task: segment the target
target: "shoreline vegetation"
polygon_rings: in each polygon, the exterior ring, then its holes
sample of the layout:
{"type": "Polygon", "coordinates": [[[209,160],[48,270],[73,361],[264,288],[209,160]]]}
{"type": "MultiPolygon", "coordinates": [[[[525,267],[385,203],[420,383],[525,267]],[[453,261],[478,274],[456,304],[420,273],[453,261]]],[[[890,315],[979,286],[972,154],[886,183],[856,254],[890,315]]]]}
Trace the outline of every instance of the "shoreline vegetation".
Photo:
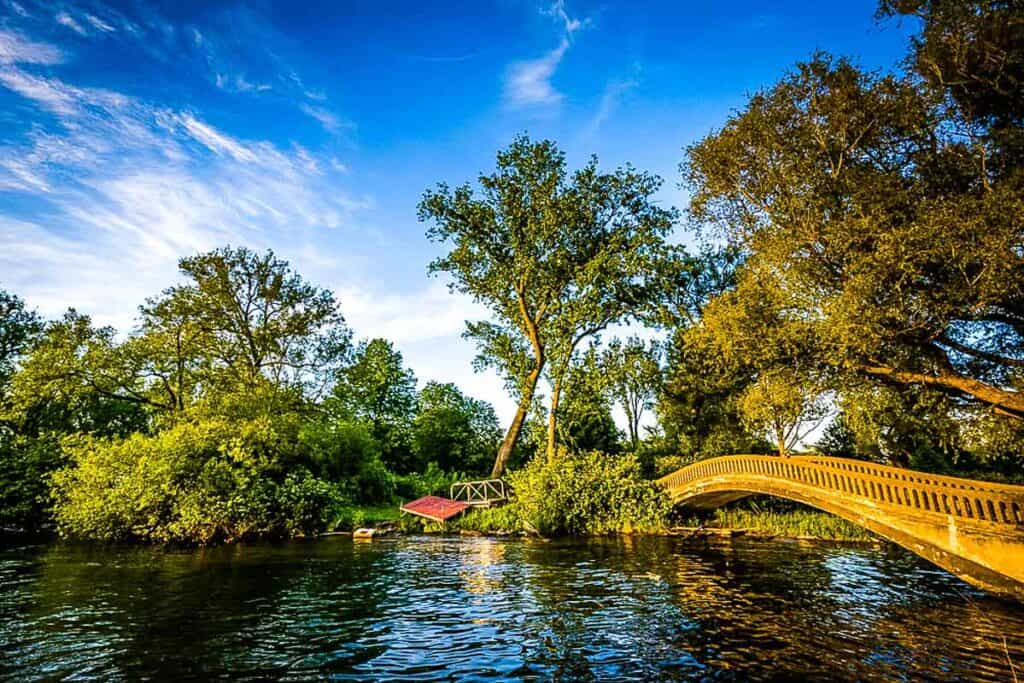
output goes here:
{"type": "MultiPolygon", "coordinates": [[[[692,515],[670,519],[660,528],[617,530],[614,535],[674,536],[697,539],[743,537],[763,539],[798,540],[846,543],[881,544],[887,541],[856,525],[834,515],[811,509],[769,510],[759,509],[756,505],[724,508],[712,511],[700,517],[692,515]]],[[[338,520],[333,527],[322,535],[350,534],[360,528],[369,528],[381,533],[415,533],[502,537],[539,535],[521,520],[516,501],[500,507],[471,509],[457,519],[442,524],[401,513],[397,506],[358,508],[338,520]]]]}

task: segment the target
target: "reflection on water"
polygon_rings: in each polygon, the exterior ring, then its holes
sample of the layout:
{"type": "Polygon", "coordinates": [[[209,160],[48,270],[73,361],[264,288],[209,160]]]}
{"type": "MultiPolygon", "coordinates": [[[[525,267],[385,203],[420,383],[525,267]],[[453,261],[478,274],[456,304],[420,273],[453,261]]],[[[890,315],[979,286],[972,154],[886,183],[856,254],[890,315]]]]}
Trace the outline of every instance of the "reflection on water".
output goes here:
{"type": "Polygon", "coordinates": [[[902,551],[756,541],[694,546],[675,539],[639,538],[567,542],[420,537],[357,543],[343,537],[276,545],[239,545],[194,551],[66,545],[4,547],[0,556],[0,678],[23,680],[73,677],[131,681],[142,677],[183,678],[380,680],[398,677],[417,680],[510,679],[547,680],[762,680],[804,678],[819,680],[1013,680],[1024,665],[1024,607],[991,599],[902,551]]]}

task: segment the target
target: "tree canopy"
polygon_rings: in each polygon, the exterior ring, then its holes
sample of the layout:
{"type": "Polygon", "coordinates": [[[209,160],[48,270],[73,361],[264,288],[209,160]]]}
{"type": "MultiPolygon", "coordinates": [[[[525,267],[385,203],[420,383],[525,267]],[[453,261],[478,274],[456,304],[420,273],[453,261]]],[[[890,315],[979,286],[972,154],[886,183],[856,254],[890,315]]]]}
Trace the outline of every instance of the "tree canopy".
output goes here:
{"type": "Polygon", "coordinates": [[[420,219],[429,223],[428,238],[451,246],[450,252],[431,263],[430,271],[450,274],[452,288],[486,305],[492,314],[491,320],[468,325],[467,335],[477,340],[481,363],[496,366],[518,391],[519,407],[500,449],[492,473],[497,477],[504,468],[532,402],[538,379],[546,371],[552,385],[548,432],[548,452],[553,453],[558,403],[564,378],[581,342],[611,325],[642,312],[661,291],[666,261],[672,253],[663,240],[676,219],[676,211],[659,206],[653,196],[662,183],[658,177],[627,167],[608,173],[600,171],[595,157],[579,170],[569,173],[563,152],[551,141],[534,142],[523,135],[498,154],[496,171],[479,176],[479,194],[468,183],[453,189],[444,184],[426,192],[419,206],[420,219]]]}

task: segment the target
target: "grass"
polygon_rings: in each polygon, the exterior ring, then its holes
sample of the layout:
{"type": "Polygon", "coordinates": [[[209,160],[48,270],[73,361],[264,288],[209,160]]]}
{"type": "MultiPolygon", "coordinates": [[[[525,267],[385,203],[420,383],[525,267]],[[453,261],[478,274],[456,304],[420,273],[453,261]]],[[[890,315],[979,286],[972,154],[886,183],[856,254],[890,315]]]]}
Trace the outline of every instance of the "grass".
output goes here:
{"type": "Polygon", "coordinates": [[[743,529],[753,532],[782,537],[807,537],[827,540],[850,541],[874,541],[878,538],[862,527],[830,514],[811,510],[796,510],[779,512],[738,508],[715,510],[713,518],[704,522],[704,526],[733,529],[743,529]]]}
{"type": "Polygon", "coordinates": [[[335,518],[334,522],[330,526],[331,530],[348,531],[363,527],[371,527],[386,523],[398,523],[401,513],[397,504],[390,505],[362,506],[354,506],[343,508],[335,518]]]}
{"type": "Polygon", "coordinates": [[[475,531],[487,534],[502,532],[513,533],[522,530],[522,524],[519,515],[518,507],[514,502],[500,507],[483,508],[467,511],[455,524],[460,530],[475,531]]]}
{"type": "MultiPolygon", "coordinates": [[[[766,510],[753,503],[747,506],[717,509],[709,517],[701,518],[692,517],[680,522],[684,526],[704,526],[709,528],[740,529],[756,534],[784,537],[816,538],[826,540],[868,542],[878,538],[865,529],[836,516],[812,509],[766,510]]],[[[344,507],[331,526],[333,530],[351,531],[357,528],[378,526],[382,524],[398,524],[402,530],[410,532],[447,532],[470,531],[484,534],[517,533],[524,529],[516,503],[498,507],[472,509],[459,518],[445,524],[440,524],[410,516],[402,517],[398,504],[344,507]]]]}

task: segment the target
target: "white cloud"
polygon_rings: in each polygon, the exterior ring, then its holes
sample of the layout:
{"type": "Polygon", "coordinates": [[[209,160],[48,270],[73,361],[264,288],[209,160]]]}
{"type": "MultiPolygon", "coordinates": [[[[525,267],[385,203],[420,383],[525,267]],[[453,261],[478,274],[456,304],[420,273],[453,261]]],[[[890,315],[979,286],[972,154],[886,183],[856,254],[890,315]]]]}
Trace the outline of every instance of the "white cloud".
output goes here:
{"type": "Polygon", "coordinates": [[[251,162],[256,161],[256,154],[243,144],[231,137],[221,133],[212,127],[200,121],[190,114],[186,114],[179,117],[180,122],[193,138],[218,155],[227,155],[239,161],[251,162]]]}
{"type": "Polygon", "coordinates": [[[85,29],[70,15],[66,12],[61,11],[54,17],[57,23],[68,28],[81,35],[86,35],[85,29]]]}
{"type": "Polygon", "coordinates": [[[271,85],[264,83],[253,83],[247,80],[244,74],[235,75],[234,77],[221,73],[215,75],[214,83],[217,87],[228,92],[264,92],[272,89],[271,85]]]}
{"type": "Polygon", "coordinates": [[[13,68],[0,69],[0,84],[17,93],[27,99],[34,101],[53,113],[65,116],[71,116],[78,108],[78,101],[75,95],[76,89],[66,87],[58,81],[34,76],[13,68]]]}
{"type": "Polygon", "coordinates": [[[596,111],[583,129],[583,137],[595,135],[607,119],[612,115],[628,92],[638,86],[639,82],[633,79],[626,80],[611,80],[606,85],[596,111]]]}
{"type": "Polygon", "coordinates": [[[344,128],[348,129],[354,127],[350,122],[341,119],[337,115],[323,107],[315,106],[305,103],[300,103],[300,109],[307,115],[316,120],[329,132],[335,133],[344,128]]]}
{"type": "Polygon", "coordinates": [[[546,11],[546,13],[562,21],[566,34],[570,36],[577,31],[584,27],[590,20],[583,21],[569,16],[566,9],[564,0],[557,0],[546,11]]]}
{"type": "Polygon", "coordinates": [[[115,27],[111,25],[94,15],[90,14],[86,14],[85,17],[87,22],[98,30],[109,33],[116,31],[115,27]]]}
{"type": "Polygon", "coordinates": [[[506,103],[514,107],[543,106],[558,105],[565,97],[552,85],[552,78],[570,46],[574,34],[586,26],[590,20],[580,20],[569,16],[565,7],[564,0],[559,0],[543,12],[557,19],[562,23],[564,34],[556,47],[539,58],[517,62],[511,65],[507,71],[503,96],[506,103]]]}
{"type": "Polygon", "coordinates": [[[17,34],[8,31],[0,30],[0,64],[35,64],[50,65],[57,64],[64,60],[60,50],[54,46],[48,44],[33,42],[17,34]]]}
{"type": "Polygon", "coordinates": [[[23,6],[13,0],[8,0],[7,4],[15,13],[21,17],[25,18],[29,16],[29,13],[25,10],[23,6]]]}
{"type": "Polygon", "coordinates": [[[515,64],[509,70],[505,86],[505,98],[508,103],[514,106],[547,105],[560,103],[564,96],[553,87],[551,79],[569,46],[568,39],[563,38],[558,47],[540,58],[515,64]]]}
{"type": "Polygon", "coordinates": [[[382,336],[399,344],[411,344],[460,335],[465,328],[465,321],[489,317],[488,309],[464,296],[453,294],[440,282],[435,281],[422,290],[403,294],[350,286],[339,289],[339,297],[345,302],[344,311],[351,324],[363,335],[382,336]]]}
{"type": "Polygon", "coordinates": [[[49,48],[19,39],[6,41],[9,65],[0,67],[0,85],[23,97],[32,106],[55,117],[55,123],[44,116],[19,140],[0,145],[0,190],[35,196],[45,208],[38,213],[16,215],[0,208],[0,269],[5,285],[32,300],[46,316],[58,315],[69,304],[94,314],[99,322],[126,329],[138,304],[176,279],[176,262],[181,256],[231,243],[318,255],[327,234],[351,224],[353,215],[372,204],[366,199],[349,197],[338,185],[333,160],[298,145],[283,149],[265,140],[242,140],[214,126],[194,111],[176,111],[108,90],[77,87],[57,78],[32,75],[12,63],[49,48]]]}

